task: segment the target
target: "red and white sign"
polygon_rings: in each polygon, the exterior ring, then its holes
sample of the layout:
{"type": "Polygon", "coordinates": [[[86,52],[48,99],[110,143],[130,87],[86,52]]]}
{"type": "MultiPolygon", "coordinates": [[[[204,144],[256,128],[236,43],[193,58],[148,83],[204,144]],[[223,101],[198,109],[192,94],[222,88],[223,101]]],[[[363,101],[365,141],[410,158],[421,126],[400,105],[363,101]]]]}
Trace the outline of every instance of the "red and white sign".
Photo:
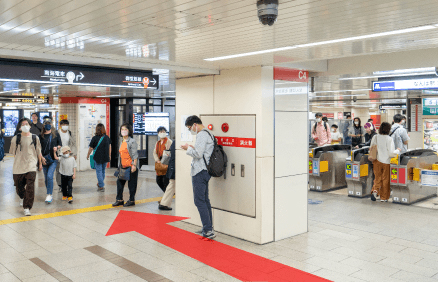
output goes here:
{"type": "Polygon", "coordinates": [[[341,119],[339,120],[343,119],[343,112],[338,112],[338,119],[341,119]]]}
{"type": "Polygon", "coordinates": [[[334,113],[322,113],[323,117],[327,117],[329,119],[334,119],[334,113]]]}
{"type": "Polygon", "coordinates": [[[274,67],[274,80],[283,80],[287,81],[304,82],[308,82],[309,76],[309,72],[305,70],[292,69],[286,68],[274,67]]]}
{"type": "Polygon", "coordinates": [[[256,139],[254,138],[246,138],[228,137],[224,137],[216,136],[216,137],[218,144],[226,147],[230,147],[249,148],[256,148],[256,139]]]}

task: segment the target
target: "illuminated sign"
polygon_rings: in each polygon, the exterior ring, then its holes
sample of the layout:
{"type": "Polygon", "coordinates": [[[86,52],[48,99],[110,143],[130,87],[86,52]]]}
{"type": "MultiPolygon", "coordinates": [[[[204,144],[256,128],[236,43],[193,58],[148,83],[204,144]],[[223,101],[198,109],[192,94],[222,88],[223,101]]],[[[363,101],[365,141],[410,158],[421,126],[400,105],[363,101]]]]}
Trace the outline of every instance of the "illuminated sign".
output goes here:
{"type": "Polygon", "coordinates": [[[387,81],[383,81],[373,82],[373,91],[377,92],[382,91],[389,91],[412,90],[421,90],[434,89],[438,89],[438,78],[432,78],[428,79],[406,80],[387,81]]]}

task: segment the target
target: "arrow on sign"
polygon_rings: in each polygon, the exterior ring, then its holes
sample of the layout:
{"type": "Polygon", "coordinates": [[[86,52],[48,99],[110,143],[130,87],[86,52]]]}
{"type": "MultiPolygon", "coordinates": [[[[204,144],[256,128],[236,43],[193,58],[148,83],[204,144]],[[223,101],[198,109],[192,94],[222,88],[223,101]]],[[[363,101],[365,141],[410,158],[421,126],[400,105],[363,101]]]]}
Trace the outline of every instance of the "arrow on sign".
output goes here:
{"type": "Polygon", "coordinates": [[[85,77],[83,73],[81,71],[79,76],[78,74],[77,77],[77,81],[81,80],[85,77]]]}
{"type": "Polygon", "coordinates": [[[188,218],[156,214],[152,214],[127,211],[121,210],[106,235],[107,236],[128,232],[135,231],[192,258],[231,276],[242,281],[282,281],[280,282],[293,281],[320,282],[329,280],[307,273],[236,248],[219,242],[206,239],[200,236],[167,224],[168,223],[188,219],[188,218]]]}
{"type": "Polygon", "coordinates": [[[154,77],[152,81],[151,81],[155,87],[157,81],[156,81],[154,77]]]}
{"type": "Polygon", "coordinates": [[[392,174],[396,174],[397,172],[397,170],[396,169],[392,169],[392,174]]]}

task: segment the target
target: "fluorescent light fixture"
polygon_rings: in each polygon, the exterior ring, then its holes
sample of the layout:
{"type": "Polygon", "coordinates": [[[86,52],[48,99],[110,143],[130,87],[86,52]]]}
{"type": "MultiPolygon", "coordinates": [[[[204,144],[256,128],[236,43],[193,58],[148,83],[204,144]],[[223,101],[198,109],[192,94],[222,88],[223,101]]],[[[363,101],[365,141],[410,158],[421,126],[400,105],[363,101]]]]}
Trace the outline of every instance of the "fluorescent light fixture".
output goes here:
{"type": "Polygon", "coordinates": [[[429,67],[425,68],[419,68],[407,69],[403,69],[387,71],[378,71],[372,73],[375,75],[385,75],[404,74],[422,73],[429,72],[435,72],[435,67],[429,67]]]}
{"type": "Polygon", "coordinates": [[[434,29],[438,28],[438,25],[425,25],[427,26],[422,26],[404,29],[385,32],[377,33],[366,35],[344,38],[332,40],[303,44],[289,46],[264,50],[244,53],[219,57],[207,58],[203,60],[210,61],[215,61],[236,58],[257,55],[276,52],[290,50],[300,48],[305,48],[325,45],[337,43],[354,41],[359,40],[381,37],[402,34],[409,33],[434,29]]]}
{"type": "Polygon", "coordinates": [[[423,75],[436,74],[434,70],[433,72],[415,73],[400,74],[386,75],[365,76],[361,77],[355,77],[339,78],[339,80],[354,80],[365,79],[369,79],[391,77],[401,77],[419,75],[423,75]]]}
{"type": "Polygon", "coordinates": [[[121,95],[103,95],[101,96],[96,96],[97,98],[101,98],[116,97],[121,97],[121,95]]]}
{"type": "Polygon", "coordinates": [[[351,90],[334,90],[326,91],[322,91],[308,92],[311,93],[333,93],[350,92],[354,92],[365,91],[369,91],[373,89],[353,89],[351,90]]]}
{"type": "Polygon", "coordinates": [[[59,84],[46,85],[40,87],[46,88],[55,87],[60,85],[62,83],[57,83],[59,84]]]}
{"type": "Polygon", "coordinates": [[[26,90],[24,89],[15,89],[17,90],[12,90],[4,91],[0,92],[0,94],[8,93],[21,92],[26,90]]]}

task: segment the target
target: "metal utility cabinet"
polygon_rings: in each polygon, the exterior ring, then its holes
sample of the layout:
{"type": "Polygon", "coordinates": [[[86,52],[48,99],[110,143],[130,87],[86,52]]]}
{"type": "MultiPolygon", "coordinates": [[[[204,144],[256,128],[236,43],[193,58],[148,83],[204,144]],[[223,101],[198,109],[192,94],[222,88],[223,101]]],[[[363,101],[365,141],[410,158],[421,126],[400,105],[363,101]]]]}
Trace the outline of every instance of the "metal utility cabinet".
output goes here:
{"type": "Polygon", "coordinates": [[[345,170],[345,174],[348,190],[348,196],[351,197],[363,198],[369,196],[370,196],[373,185],[374,177],[373,171],[372,162],[368,160],[369,152],[370,147],[365,147],[351,151],[351,157],[347,158],[345,170]]]}
{"type": "Polygon", "coordinates": [[[350,155],[351,149],[351,145],[329,145],[327,146],[313,148],[309,155],[309,182],[310,190],[320,192],[341,188],[347,186],[345,175],[346,158],[350,155]]]}

